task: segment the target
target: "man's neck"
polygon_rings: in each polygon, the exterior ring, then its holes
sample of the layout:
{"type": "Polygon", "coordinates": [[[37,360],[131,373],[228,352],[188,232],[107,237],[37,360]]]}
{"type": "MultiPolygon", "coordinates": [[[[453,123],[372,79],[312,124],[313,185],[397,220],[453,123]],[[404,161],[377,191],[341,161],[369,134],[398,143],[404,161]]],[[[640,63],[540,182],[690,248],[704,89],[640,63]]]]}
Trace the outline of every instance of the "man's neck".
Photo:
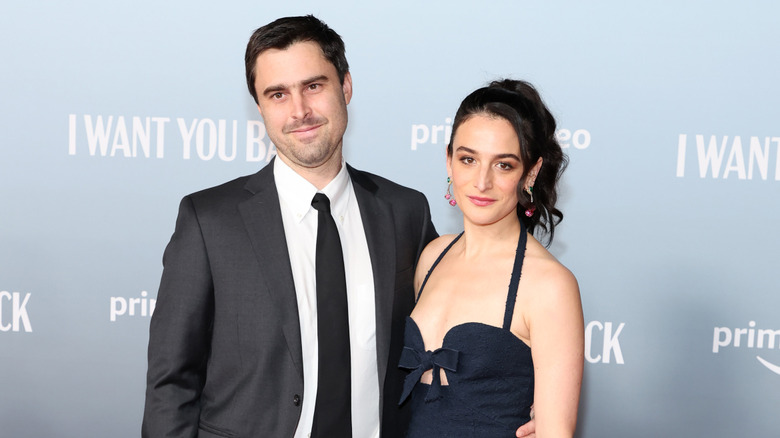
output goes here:
{"type": "Polygon", "coordinates": [[[342,157],[340,153],[334,153],[326,162],[319,166],[315,167],[305,167],[293,162],[280,153],[276,156],[281,160],[296,173],[305,179],[319,190],[321,190],[325,187],[337,176],[341,169],[342,163],[342,157]]]}

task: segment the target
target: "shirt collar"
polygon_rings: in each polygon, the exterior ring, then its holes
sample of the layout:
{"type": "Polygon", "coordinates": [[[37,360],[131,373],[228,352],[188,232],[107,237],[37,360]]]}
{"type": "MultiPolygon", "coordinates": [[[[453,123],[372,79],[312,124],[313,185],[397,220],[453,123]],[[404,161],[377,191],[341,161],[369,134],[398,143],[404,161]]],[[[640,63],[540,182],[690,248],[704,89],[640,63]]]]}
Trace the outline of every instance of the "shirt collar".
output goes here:
{"type": "MultiPolygon", "coordinates": [[[[296,221],[300,222],[310,210],[314,211],[311,202],[314,196],[318,192],[317,188],[296,172],[282,160],[277,157],[274,161],[274,166],[273,170],[278,194],[281,200],[288,205],[294,215],[296,221]]],[[[347,210],[350,191],[350,181],[343,157],[342,158],[341,169],[334,179],[319,192],[323,193],[330,199],[332,215],[342,221],[347,210]]]]}

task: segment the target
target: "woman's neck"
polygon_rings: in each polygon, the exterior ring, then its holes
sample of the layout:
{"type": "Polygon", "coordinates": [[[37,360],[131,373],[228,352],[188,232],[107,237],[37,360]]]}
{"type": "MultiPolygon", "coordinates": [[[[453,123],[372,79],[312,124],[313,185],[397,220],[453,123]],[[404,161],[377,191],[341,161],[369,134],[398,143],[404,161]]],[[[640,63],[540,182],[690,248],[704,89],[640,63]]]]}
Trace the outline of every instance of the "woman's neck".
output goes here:
{"type": "Polygon", "coordinates": [[[463,243],[463,254],[467,259],[481,257],[491,254],[504,252],[508,248],[513,251],[516,247],[519,234],[522,228],[520,221],[514,211],[502,219],[494,223],[487,225],[481,225],[475,224],[464,217],[464,234],[461,240],[463,243]]]}

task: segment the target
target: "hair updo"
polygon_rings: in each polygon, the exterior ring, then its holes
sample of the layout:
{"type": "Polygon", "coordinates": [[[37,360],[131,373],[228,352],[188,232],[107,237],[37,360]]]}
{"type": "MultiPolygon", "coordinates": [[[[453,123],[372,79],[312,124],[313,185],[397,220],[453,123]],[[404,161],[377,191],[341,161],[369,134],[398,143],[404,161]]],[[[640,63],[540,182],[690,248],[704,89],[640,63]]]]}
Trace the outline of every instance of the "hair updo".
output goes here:
{"type": "Polygon", "coordinates": [[[517,189],[519,218],[532,234],[538,229],[547,237],[546,242],[548,246],[553,240],[555,227],[563,218],[562,212],[555,207],[558,198],[557,189],[559,178],[567,166],[568,161],[555,137],[556,125],[555,119],[543,102],[536,89],[529,82],[505,79],[492,82],[487,86],[474,91],[463,100],[454,119],[451,138],[447,148],[448,157],[453,155],[453,140],[460,125],[474,115],[485,115],[505,119],[512,125],[518,137],[521,149],[520,154],[523,167],[523,174],[517,189]],[[522,189],[529,171],[541,156],[543,161],[533,186],[533,204],[530,195],[522,189]],[[529,218],[523,213],[533,205],[536,209],[529,218]]]}

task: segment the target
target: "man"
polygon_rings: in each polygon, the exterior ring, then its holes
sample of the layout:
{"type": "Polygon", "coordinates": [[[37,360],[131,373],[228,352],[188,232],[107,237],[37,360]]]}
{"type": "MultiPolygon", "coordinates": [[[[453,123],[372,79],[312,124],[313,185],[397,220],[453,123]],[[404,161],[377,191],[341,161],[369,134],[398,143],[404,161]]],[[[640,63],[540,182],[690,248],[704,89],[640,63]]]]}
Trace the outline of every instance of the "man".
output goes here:
{"type": "Polygon", "coordinates": [[[270,138],[277,147],[277,157],[259,172],[183,198],[174,233],[164,255],[164,270],[150,329],[146,402],[142,432],[143,437],[284,437],[331,436],[378,437],[401,437],[406,422],[404,410],[397,407],[403,378],[397,366],[402,346],[403,322],[415,303],[412,281],[416,260],[426,244],[436,236],[425,197],[420,193],[350,167],[343,162],[342,149],[352,85],[341,37],[319,20],[310,16],[282,18],[258,29],[250,39],[246,54],[247,81],[270,138]],[[343,251],[348,319],[348,349],[347,434],[334,434],[321,425],[333,417],[317,412],[333,402],[319,403],[329,379],[322,379],[321,343],[330,333],[317,324],[329,322],[333,314],[318,314],[317,238],[323,218],[312,205],[317,192],[328,197],[343,251]]]}

